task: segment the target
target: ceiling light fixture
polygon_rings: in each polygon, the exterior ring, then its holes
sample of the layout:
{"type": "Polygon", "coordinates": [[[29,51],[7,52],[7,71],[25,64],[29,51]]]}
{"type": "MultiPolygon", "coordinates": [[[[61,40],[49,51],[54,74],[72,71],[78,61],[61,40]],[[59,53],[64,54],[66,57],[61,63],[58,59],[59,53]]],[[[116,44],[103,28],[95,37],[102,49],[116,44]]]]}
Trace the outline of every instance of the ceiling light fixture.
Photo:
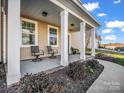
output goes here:
{"type": "Polygon", "coordinates": [[[46,17],[48,14],[46,11],[43,11],[42,14],[42,16],[46,17]]]}
{"type": "Polygon", "coordinates": [[[73,27],[74,25],[72,22],[71,26],[73,27]]]}

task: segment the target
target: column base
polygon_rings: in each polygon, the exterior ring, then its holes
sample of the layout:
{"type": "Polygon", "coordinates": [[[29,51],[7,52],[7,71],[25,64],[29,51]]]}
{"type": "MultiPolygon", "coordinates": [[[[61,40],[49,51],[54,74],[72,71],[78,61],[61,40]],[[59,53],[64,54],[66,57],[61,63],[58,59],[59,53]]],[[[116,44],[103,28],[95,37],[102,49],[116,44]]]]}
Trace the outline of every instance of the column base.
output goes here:
{"type": "Polygon", "coordinates": [[[64,66],[68,66],[69,62],[67,61],[62,61],[61,60],[60,65],[64,66]]]}
{"type": "Polygon", "coordinates": [[[85,61],[86,60],[86,56],[80,56],[80,60],[84,60],[85,61]]]}
{"type": "Polygon", "coordinates": [[[80,58],[81,63],[82,62],[86,61],[86,58],[80,58]]]}
{"type": "Polygon", "coordinates": [[[7,86],[9,86],[20,81],[21,75],[21,74],[17,75],[7,75],[7,86]]]}
{"type": "Polygon", "coordinates": [[[95,57],[95,54],[91,54],[92,57],[95,57]]]}

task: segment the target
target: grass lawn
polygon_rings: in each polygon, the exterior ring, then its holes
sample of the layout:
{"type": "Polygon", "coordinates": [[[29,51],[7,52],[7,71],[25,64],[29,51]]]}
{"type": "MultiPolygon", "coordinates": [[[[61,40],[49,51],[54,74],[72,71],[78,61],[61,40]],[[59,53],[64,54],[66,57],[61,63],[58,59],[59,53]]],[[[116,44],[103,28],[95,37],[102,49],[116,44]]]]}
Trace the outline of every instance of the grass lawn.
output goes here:
{"type": "Polygon", "coordinates": [[[123,66],[124,66],[124,54],[120,53],[110,52],[106,52],[97,50],[97,53],[102,53],[106,55],[114,58],[113,62],[117,63],[123,66]]]}
{"type": "MultiPolygon", "coordinates": [[[[96,50],[97,55],[98,54],[101,53],[107,55],[105,56],[113,57],[114,58],[113,62],[117,63],[123,66],[124,66],[124,54],[120,53],[112,52],[108,52],[101,50],[96,50]]],[[[87,52],[89,53],[90,51],[88,48],[87,52]]]]}

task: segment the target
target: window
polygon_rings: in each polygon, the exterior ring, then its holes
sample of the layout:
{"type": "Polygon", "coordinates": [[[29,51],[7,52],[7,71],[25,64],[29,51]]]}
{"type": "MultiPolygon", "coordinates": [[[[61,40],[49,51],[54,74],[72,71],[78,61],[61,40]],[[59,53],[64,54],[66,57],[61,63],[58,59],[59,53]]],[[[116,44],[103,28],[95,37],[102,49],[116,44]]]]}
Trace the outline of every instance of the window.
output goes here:
{"type": "Polygon", "coordinates": [[[58,28],[53,26],[49,26],[48,29],[49,30],[48,33],[49,33],[48,36],[48,44],[52,46],[58,46],[58,28]]]}
{"type": "Polygon", "coordinates": [[[37,23],[35,22],[27,19],[23,19],[22,22],[22,44],[23,46],[32,45],[36,45],[37,43],[37,32],[36,34],[37,30],[37,25],[36,27],[37,23]]]}

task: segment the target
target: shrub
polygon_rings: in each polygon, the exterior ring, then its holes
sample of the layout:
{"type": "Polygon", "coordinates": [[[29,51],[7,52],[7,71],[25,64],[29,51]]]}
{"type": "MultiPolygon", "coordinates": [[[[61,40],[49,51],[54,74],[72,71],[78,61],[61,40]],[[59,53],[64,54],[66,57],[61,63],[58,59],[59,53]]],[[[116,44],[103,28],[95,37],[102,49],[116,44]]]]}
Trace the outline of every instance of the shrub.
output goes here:
{"type": "Polygon", "coordinates": [[[5,78],[6,76],[5,67],[4,63],[0,63],[0,80],[6,79],[5,78]]]}
{"type": "Polygon", "coordinates": [[[42,89],[46,88],[48,86],[48,82],[47,81],[49,80],[48,77],[46,77],[45,73],[40,73],[42,74],[38,74],[32,75],[33,74],[27,75],[29,74],[25,75],[22,79],[21,77],[20,85],[22,85],[20,87],[22,91],[22,93],[36,93],[40,91],[38,90],[42,91],[42,89]]]}
{"type": "Polygon", "coordinates": [[[85,71],[83,66],[85,65],[82,63],[77,62],[69,64],[68,68],[67,69],[66,74],[71,78],[73,78],[71,79],[75,81],[78,80],[83,80],[86,75],[85,71]]]}
{"type": "Polygon", "coordinates": [[[62,80],[55,77],[50,77],[52,76],[46,75],[46,74],[42,72],[42,73],[37,74],[33,75],[32,74],[30,75],[26,74],[28,75],[24,75],[26,76],[22,78],[20,82],[20,87],[22,91],[22,93],[63,93],[64,89],[64,84],[62,80]]]}
{"type": "Polygon", "coordinates": [[[91,59],[93,60],[88,60],[86,63],[86,65],[91,67],[92,69],[96,69],[98,67],[99,63],[97,60],[91,59]]]}

